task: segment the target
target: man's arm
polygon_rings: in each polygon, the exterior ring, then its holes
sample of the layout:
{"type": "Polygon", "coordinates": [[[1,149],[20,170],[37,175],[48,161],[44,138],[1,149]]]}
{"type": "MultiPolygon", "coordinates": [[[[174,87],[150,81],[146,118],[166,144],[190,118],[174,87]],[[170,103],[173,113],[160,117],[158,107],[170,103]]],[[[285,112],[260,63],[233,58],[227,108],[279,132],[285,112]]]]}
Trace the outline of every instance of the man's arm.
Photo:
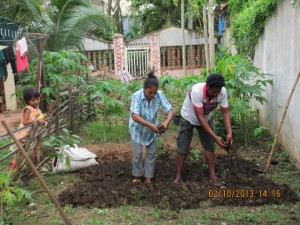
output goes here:
{"type": "Polygon", "coordinates": [[[205,120],[203,108],[195,107],[194,108],[195,112],[199,122],[202,127],[215,141],[218,145],[225,148],[226,147],[227,147],[224,140],[223,141],[222,137],[216,135],[215,133],[206,120],[205,120]]]}
{"type": "Polygon", "coordinates": [[[226,131],[227,135],[226,136],[226,141],[231,145],[233,144],[233,140],[231,124],[231,120],[229,110],[229,108],[221,108],[222,113],[223,117],[223,121],[226,131]]]}

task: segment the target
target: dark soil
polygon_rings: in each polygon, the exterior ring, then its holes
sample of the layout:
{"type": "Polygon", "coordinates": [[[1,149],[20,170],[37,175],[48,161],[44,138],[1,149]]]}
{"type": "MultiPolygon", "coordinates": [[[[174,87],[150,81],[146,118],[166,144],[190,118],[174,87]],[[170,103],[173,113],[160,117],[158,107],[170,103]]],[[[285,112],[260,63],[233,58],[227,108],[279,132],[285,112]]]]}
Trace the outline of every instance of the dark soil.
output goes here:
{"type": "Polygon", "coordinates": [[[222,177],[226,183],[226,189],[215,188],[208,185],[208,175],[206,163],[202,158],[196,162],[187,160],[184,165],[183,178],[183,183],[179,185],[173,183],[176,171],[174,154],[169,154],[157,160],[154,182],[150,185],[141,184],[133,185],[131,178],[131,148],[130,144],[111,144],[109,145],[92,145],[87,147],[92,151],[96,152],[98,156],[99,165],[87,168],[82,170],[78,173],[81,179],[80,182],[75,183],[73,187],[62,192],[59,196],[59,200],[62,205],[71,204],[75,206],[84,205],[88,207],[112,207],[125,204],[144,205],[152,205],[163,208],[168,208],[177,210],[183,208],[198,208],[209,200],[211,205],[233,205],[256,206],[266,204],[271,204],[294,203],[299,201],[296,194],[286,184],[277,184],[266,178],[263,174],[256,171],[256,165],[239,157],[218,156],[216,163],[216,171],[219,177],[222,177]]]}

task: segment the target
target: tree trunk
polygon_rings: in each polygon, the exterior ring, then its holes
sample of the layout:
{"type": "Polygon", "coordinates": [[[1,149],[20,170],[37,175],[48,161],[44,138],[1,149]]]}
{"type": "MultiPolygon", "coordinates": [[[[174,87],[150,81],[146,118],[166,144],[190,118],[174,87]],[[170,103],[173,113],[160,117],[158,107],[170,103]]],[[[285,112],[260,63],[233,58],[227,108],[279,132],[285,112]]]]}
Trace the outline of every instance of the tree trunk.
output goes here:
{"type": "Polygon", "coordinates": [[[203,8],[203,28],[204,36],[205,54],[206,70],[207,75],[209,74],[210,64],[209,50],[208,41],[208,34],[207,25],[208,27],[207,20],[207,14],[206,5],[204,5],[203,8]]]}
{"type": "Polygon", "coordinates": [[[184,24],[184,0],[181,0],[181,22],[182,38],[182,55],[183,71],[184,75],[186,75],[186,56],[185,41],[184,24]]]}
{"type": "Polygon", "coordinates": [[[118,33],[122,34],[123,32],[123,28],[122,17],[120,5],[120,0],[116,0],[115,6],[113,8],[113,17],[115,20],[117,25],[118,31],[118,33]]]}
{"type": "Polygon", "coordinates": [[[112,6],[112,0],[108,0],[107,14],[110,16],[111,16],[112,6]]]}
{"type": "Polygon", "coordinates": [[[208,11],[208,26],[209,40],[210,58],[210,68],[214,67],[215,65],[215,47],[214,38],[215,40],[214,33],[214,0],[209,0],[208,11]]]}

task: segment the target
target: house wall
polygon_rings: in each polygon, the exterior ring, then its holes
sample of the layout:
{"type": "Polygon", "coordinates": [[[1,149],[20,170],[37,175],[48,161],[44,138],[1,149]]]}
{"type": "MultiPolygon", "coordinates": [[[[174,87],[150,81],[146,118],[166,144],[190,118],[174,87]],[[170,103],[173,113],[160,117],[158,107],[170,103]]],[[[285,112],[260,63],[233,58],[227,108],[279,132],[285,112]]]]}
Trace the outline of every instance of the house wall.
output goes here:
{"type": "MultiPolygon", "coordinates": [[[[266,24],[264,33],[257,45],[255,50],[254,65],[259,68],[264,72],[273,74],[274,86],[268,86],[265,96],[268,100],[268,104],[261,105],[255,102],[255,107],[259,108],[259,118],[261,122],[269,128],[270,133],[275,134],[281,119],[290,93],[297,76],[300,71],[300,4],[297,0],[297,7],[293,8],[289,0],[280,1],[274,14],[266,24]]],[[[300,119],[299,115],[300,109],[300,81],[296,88],[288,109],[279,138],[279,143],[290,152],[291,156],[296,162],[296,166],[300,169],[300,137],[299,133],[300,127],[300,119]]]]}
{"type": "MultiPolygon", "coordinates": [[[[175,70],[171,70],[165,69],[166,70],[162,70],[162,75],[169,75],[173,77],[180,77],[184,76],[184,70],[182,69],[175,70]]],[[[200,69],[198,68],[191,69],[187,68],[186,71],[187,74],[201,75],[200,69]]]]}
{"type": "MultiPolygon", "coordinates": [[[[180,28],[174,27],[169,27],[171,28],[165,30],[161,30],[159,33],[161,38],[160,45],[161,47],[168,46],[181,46],[182,44],[182,33],[180,28]]],[[[197,45],[204,44],[204,39],[202,35],[201,36],[197,33],[193,31],[185,29],[185,44],[188,45],[197,45]]]]}
{"type": "MultiPolygon", "coordinates": [[[[172,26],[168,28],[155,31],[155,33],[159,34],[160,38],[160,47],[175,46],[182,46],[182,33],[180,28],[173,26],[172,26]]],[[[200,45],[205,43],[202,35],[200,35],[194,31],[185,29],[185,44],[188,45],[200,45]]],[[[131,41],[128,42],[130,43],[136,43],[134,42],[143,43],[149,43],[149,34],[146,35],[140,38],[135,39],[131,41]]],[[[217,41],[215,38],[215,43],[217,43],[217,41]]]]}
{"type": "Polygon", "coordinates": [[[83,38],[82,42],[84,49],[84,50],[88,51],[103,50],[112,49],[113,42],[103,41],[95,39],[89,38],[83,38]]]}

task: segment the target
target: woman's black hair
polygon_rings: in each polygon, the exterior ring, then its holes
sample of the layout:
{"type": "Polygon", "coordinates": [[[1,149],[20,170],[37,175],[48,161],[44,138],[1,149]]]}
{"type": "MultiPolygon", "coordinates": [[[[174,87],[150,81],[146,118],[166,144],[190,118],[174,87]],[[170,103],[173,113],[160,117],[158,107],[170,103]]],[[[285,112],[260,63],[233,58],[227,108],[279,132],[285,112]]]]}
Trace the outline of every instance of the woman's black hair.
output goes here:
{"type": "Polygon", "coordinates": [[[40,97],[40,94],[35,88],[31,87],[29,88],[27,88],[23,90],[23,98],[26,104],[27,103],[28,105],[29,100],[35,97],[36,98],[40,97]]]}
{"type": "Polygon", "coordinates": [[[207,77],[206,84],[211,88],[221,88],[225,86],[225,82],[224,77],[220,74],[212,74],[207,77]]]}
{"type": "Polygon", "coordinates": [[[158,87],[159,85],[158,79],[157,78],[152,71],[150,72],[149,72],[147,76],[149,76],[145,79],[144,84],[144,88],[148,88],[152,86],[154,86],[158,87]]]}

